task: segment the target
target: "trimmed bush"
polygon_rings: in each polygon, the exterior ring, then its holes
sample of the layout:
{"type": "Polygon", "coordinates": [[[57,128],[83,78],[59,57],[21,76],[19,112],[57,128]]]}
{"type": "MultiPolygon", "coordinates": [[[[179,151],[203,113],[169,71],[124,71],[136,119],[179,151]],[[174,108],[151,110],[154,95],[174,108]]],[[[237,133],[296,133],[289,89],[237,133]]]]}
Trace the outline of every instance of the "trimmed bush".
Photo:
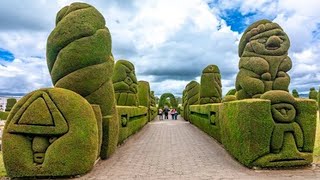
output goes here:
{"type": "Polygon", "coordinates": [[[222,92],[221,87],[222,89],[221,81],[221,77],[219,68],[215,65],[208,65],[202,72],[200,87],[200,104],[219,103],[222,101],[222,92]]]}
{"type": "Polygon", "coordinates": [[[158,108],[162,108],[163,109],[166,104],[167,97],[168,98],[170,99],[170,104],[172,107],[173,108],[177,109],[178,105],[177,101],[174,95],[170,93],[165,93],[161,95],[159,102],[158,108]]]}
{"type": "Polygon", "coordinates": [[[124,143],[123,142],[123,141],[133,134],[140,130],[148,121],[147,112],[148,114],[148,108],[143,106],[136,107],[124,106],[117,106],[120,128],[119,139],[118,144],[124,143]]]}
{"type": "Polygon", "coordinates": [[[228,95],[224,97],[222,101],[223,102],[228,102],[237,100],[237,97],[234,95],[228,95]]]}
{"type": "Polygon", "coordinates": [[[115,97],[113,89],[113,85],[111,79],[113,73],[114,61],[111,52],[111,36],[109,30],[105,26],[105,20],[99,11],[90,5],[83,3],[74,3],[61,9],[58,13],[56,19],[56,26],[49,36],[47,43],[47,61],[49,70],[54,86],[71,90],[79,94],[88,100],[92,104],[96,104],[100,106],[103,119],[103,138],[101,150],[101,158],[105,159],[111,155],[116,149],[119,129],[118,125],[117,114],[115,106],[115,97]]]}
{"type": "Polygon", "coordinates": [[[222,137],[222,142],[224,146],[235,158],[248,167],[256,166],[261,167],[275,167],[304,165],[312,163],[312,154],[315,134],[316,114],[316,102],[302,99],[295,99],[290,94],[285,91],[268,91],[260,97],[263,99],[258,99],[235,101],[224,103],[222,107],[223,112],[220,121],[222,137]]]}
{"type": "Polygon", "coordinates": [[[237,99],[258,98],[265,92],[272,90],[281,90],[288,91],[288,87],[290,82],[290,78],[287,72],[291,69],[292,65],[291,59],[288,56],[288,50],[290,46],[289,38],[279,25],[268,20],[261,20],[254,23],[248,27],[241,38],[239,46],[239,55],[240,59],[239,66],[239,72],[236,79],[237,99]]]}
{"type": "Polygon", "coordinates": [[[151,120],[154,120],[157,115],[158,111],[158,110],[156,106],[156,101],[154,93],[154,91],[151,91],[150,96],[150,108],[151,116],[151,120]]]}
{"type": "Polygon", "coordinates": [[[219,118],[220,114],[220,109],[221,103],[214,103],[216,104],[196,105],[191,105],[190,108],[190,120],[193,124],[206,133],[217,140],[217,141],[221,143],[221,134],[219,118]]]}
{"type": "Polygon", "coordinates": [[[318,93],[313,86],[311,89],[310,87],[309,98],[310,99],[312,99],[317,101],[318,93]]]}
{"type": "Polygon", "coordinates": [[[231,95],[235,95],[237,91],[235,90],[237,89],[231,89],[227,92],[226,96],[231,95]]]}
{"type": "Polygon", "coordinates": [[[190,113],[189,108],[190,105],[195,105],[199,104],[200,94],[200,85],[199,83],[195,81],[192,81],[186,85],[186,102],[184,110],[185,115],[184,119],[189,121],[190,120],[189,117],[190,113]]]}
{"type": "Polygon", "coordinates": [[[295,89],[293,89],[292,92],[293,97],[298,98],[299,98],[299,94],[297,90],[295,89]]]}
{"type": "Polygon", "coordinates": [[[134,65],[130,62],[126,60],[118,60],[115,65],[115,68],[114,73],[112,78],[116,97],[117,105],[120,106],[139,106],[138,97],[138,84],[135,73],[134,65]]]}
{"type": "Polygon", "coordinates": [[[150,87],[149,82],[145,81],[138,81],[138,94],[139,102],[140,106],[144,106],[148,108],[148,121],[154,120],[152,118],[151,120],[151,115],[150,102],[151,104],[150,99],[150,87]]]}
{"type": "Polygon", "coordinates": [[[2,120],[6,120],[9,114],[9,112],[6,112],[0,111],[0,119],[2,120]]]}
{"type": "Polygon", "coordinates": [[[17,100],[14,98],[8,98],[7,100],[6,107],[5,111],[8,112],[10,112],[14,105],[16,104],[17,100]]]}
{"type": "Polygon", "coordinates": [[[3,136],[3,157],[5,166],[8,176],[13,177],[69,176],[87,173],[92,169],[98,153],[98,129],[95,114],[90,104],[81,96],[69,90],[58,88],[51,88],[47,89],[41,89],[30,93],[22,98],[14,107],[10,113],[5,126],[3,136]]]}

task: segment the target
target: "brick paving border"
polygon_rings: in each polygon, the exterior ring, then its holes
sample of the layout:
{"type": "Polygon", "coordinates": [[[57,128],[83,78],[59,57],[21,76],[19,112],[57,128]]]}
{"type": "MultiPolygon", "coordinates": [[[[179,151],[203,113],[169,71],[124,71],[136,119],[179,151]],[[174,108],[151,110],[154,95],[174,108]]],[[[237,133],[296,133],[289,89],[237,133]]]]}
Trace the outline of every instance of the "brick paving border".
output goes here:
{"type": "Polygon", "coordinates": [[[103,161],[99,161],[91,172],[80,178],[88,180],[99,179],[114,179],[118,180],[141,179],[179,179],[183,180],[192,179],[269,179],[320,179],[320,167],[316,166],[305,167],[300,169],[278,170],[252,170],[245,167],[240,164],[230,156],[222,146],[212,138],[189,123],[180,118],[177,120],[166,120],[162,121],[156,120],[147,124],[142,130],[128,139],[124,144],[119,147],[114,155],[107,160],[103,161]]]}

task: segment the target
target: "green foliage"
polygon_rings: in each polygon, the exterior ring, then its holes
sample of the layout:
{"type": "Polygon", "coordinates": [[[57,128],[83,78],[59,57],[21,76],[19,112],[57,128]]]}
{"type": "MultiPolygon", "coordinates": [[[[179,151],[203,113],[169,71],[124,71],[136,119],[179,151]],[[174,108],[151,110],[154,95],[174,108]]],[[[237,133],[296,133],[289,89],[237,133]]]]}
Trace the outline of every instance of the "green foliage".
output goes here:
{"type": "Polygon", "coordinates": [[[139,102],[140,106],[144,106],[148,108],[148,112],[147,117],[148,115],[148,121],[154,120],[153,119],[151,115],[151,108],[150,110],[151,105],[151,101],[150,97],[151,95],[149,82],[145,81],[138,81],[138,94],[139,102]]]}
{"type": "Polygon", "coordinates": [[[292,94],[295,98],[299,98],[299,94],[297,90],[295,89],[292,90],[292,94]]]}
{"type": "Polygon", "coordinates": [[[0,111],[0,119],[2,120],[6,120],[9,114],[9,112],[6,112],[0,111]]]}
{"type": "Polygon", "coordinates": [[[14,107],[10,113],[5,126],[3,136],[3,157],[8,176],[13,177],[69,176],[87,173],[92,169],[98,153],[98,132],[97,121],[93,110],[90,104],[81,96],[69,90],[58,88],[51,88],[47,89],[41,89],[30,93],[22,98],[14,107]]]}
{"type": "Polygon", "coordinates": [[[221,142],[220,122],[219,120],[221,103],[214,103],[216,104],[196,105],[191,105],[190,108],[190,122],[191,122],[200,129],[205,132],[209,135],[217,140],[217,141],[221,142]]]}
{"type": "Polygon", "coordinates": [[[200,85],[199,83],[195,81],[191,81],[186,85],[185,92],[185,96],[184,113],[184,118],[185,120],[189,120],[189,114],[190,114],[189,110],[189,106],[191,105],[195,105],[199,104],[200,94],[200,85]]]}
{"type": "Polygon", "coordinates": [[[221,87],[222,89],[221,81],[221,77],[219,68],[215,65],[208,65],[202,72],[200,90],[200,104],[216,103],[220,103],[222,100],[222,92],[221,87]]]}
{"type": "Polygon", "coordinates": [[[310,99],[312,99],[317,101],[318,93],[313,86],[311,89],[310,87],[309,98],[310,99]]]}
{"type": "Polygon", "coordinates": [[[56,19],[56,26],[49,36],[47,43],[47,61],[49,70],[54,86],[72,90],[87,99],[89,103],[96,104],[100,106],[103,119],[102,125],[103,131],[103,138],[101,150],[101,158],[104,159],[111,155],[116,150],[119,127],[116,113],[115,102],[115,98],[112,81],[112,77],[114,65],[114,61],[111,52],[111,36],[109,30],[105,26],[105,21],[101,13],[91,6],[84,3],[74,3],[61,9],[58,13],[56,19]]]}
{"type": "Polygon", "coordinates": [[[290,82],[290,78],[287,72],[291,69],[292,65],[291,59],[288,56],[288,50],[290,46],[289,38],[279,25],[267,20],[260,20],[248,27],[241,38],[239,46],[239,55],[240,59],[239,66],[239,72],[236,79],[237,99],[258,98],[265,92],[272,90],[279,90],[288,91],[288,87],[290,82]]]}
{"type": "Polygon", "coordinates": [[[120,128],[119,139],[118,143],[121,144],[126,139],[133,134],[140,130],[148,121],[147,112],[148,114],[148,108],[143,106],[136,107],[124,106],[117,106],[119,121],[120,128]]]}
{"type": "Polygon", "coordinates": [[[295,99],[288,93],[284,91],[269,91],[260,97],[264,99],[258,99],[235,101],[224,103],[222,107],[222,111],[220,121],[222,137],[222,142],[227,150],[238,160],[246,166],[274,167],[304,165],[312,163],[312,153],[314,144],[316,121],[316,102],[304,99],[295,99]],[[277,113],[283,113],[281,119],[277,113]],[[295,116],[290,116],[293,111],[295,116]],[[284,108],[286,111],[284,114],[284,108]]]}
{"type": "Polygon", "coordinates": [[[130,62],[126,60],[118,60],[115,65],[114,73],[112,79],[114,87],[115,95],[117,103],[117,105],[122,106],[139,106],[138,93],[138,84],[135,73],[134,65],[130,62]]]}
{"type": "Polygon", "coordinates": [[[227,92],[226,96],[231,95],[235,95],[236,93],[236,89],[231,89],[227,92]]]}
{"type": "Polygon", "coordinates": [[[14,105],[16,104],[17,100],[14,98],[8,98],[7,100],[6,107],[5,111],[10,112],[14,105]]]}
{"type": "Polygon", "coordinates": [[[164,108],[165,104],[166,105],[170,107],[171,106],[173,108],[177,109],[178,105],[177,101],[174,95],[170,93],[165,93],[161,95],[159,102],[158,108],[164,108]],[[168,97],[170,100],[170,102],[168,103],[166,103],[167,99],[168,97]]]}
{"type": "Polygon", "coordinates": [[[222,102],[228,102],[237,100],[237,99],[236,95],[227,95],[223,98],[222,102]]]}

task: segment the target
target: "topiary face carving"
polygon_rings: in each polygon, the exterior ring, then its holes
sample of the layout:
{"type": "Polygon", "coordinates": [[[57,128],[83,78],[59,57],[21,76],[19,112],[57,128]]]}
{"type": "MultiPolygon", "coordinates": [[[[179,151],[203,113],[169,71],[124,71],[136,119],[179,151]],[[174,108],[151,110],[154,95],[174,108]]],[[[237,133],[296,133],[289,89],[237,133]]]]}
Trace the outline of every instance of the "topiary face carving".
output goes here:
{"type": "Polygon", "coordinates": [[[265,93],[261,96],[261,99],[267,99],[271,101],[271,110],[272,116],[275,122],[282,123],[289,123],[294,122],[296,115],[295,100],[293,96],[287,92],[286,91],[272,90],[274,91],[269,91],[265,93]]]}
{"type": "Polygon", "coordinates": [[[258,25],[258,26],[253,28],[244,34],[244,35],[241,39],[239,53],[239,55],[243,53],[249,52],[257,54],[264,55],[275,56],[284,55],[287,53],[290,46],[290,42],[288,37],[287,35],[278,24],[270,22],[266,22],[268,23],[258,25]]]}
{"type": "Polygon", "coordinates": [[[271,110],[273,118],[276,122],[288,123],[293,122],[296,115],[296,111],[293,105],[286,103],[277,103],[279,104],[274,104],[271,106],[271,110]]]}

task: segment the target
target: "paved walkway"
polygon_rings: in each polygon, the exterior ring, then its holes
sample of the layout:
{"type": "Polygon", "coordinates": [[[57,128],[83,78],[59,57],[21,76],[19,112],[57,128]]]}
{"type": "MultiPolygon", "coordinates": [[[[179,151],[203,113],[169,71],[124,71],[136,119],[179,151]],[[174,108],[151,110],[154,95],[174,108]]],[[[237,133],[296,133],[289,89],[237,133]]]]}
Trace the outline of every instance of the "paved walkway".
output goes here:
{"type": "Polygon", "coordinates": [[[115,154],[107,160],[98,162],[94,169],[88,174],[80,178],[83,179],[115,179],[119,180],[126,179],[180,179],[186,180],[187,179],[260,179],[320,179],[320,167],[314,166],[301,169],[281,170],[251,170],[244,167],[235,160],[224,150],[222,146],[213,139],[186,121],[180,119],[176,121],[171,120],[159,121],[154,121],[148,124],[139,132],[128,139],[122,146],[118,148],[115,154]]]}

